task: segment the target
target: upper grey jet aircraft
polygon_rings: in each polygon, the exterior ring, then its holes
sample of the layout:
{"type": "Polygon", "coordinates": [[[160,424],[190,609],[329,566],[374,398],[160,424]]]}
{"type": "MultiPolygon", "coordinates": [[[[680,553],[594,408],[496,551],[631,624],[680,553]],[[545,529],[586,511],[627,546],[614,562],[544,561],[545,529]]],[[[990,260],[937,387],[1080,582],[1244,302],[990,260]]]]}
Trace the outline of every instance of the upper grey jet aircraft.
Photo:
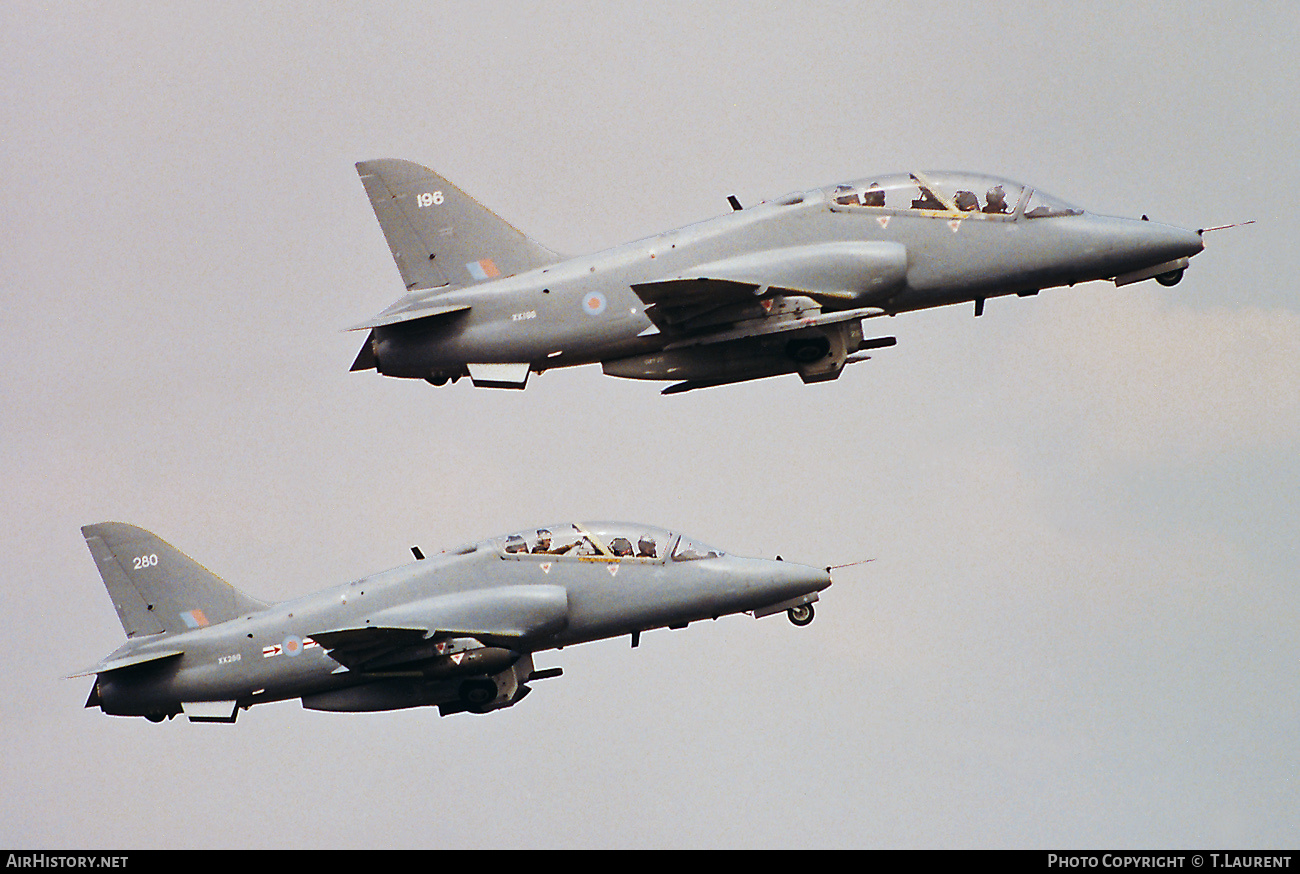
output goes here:
{"type": "Polygon", "coordinates": [[[373,160],[356,165],[406,287],[406,296],[352,330],[369,330],[369,337],[351,368],[440,384],[468,375],[476,386],[524,388],[530,372],[598,362],[609,375],[648,380],[678,380],[664,394],[796,372],[806,383],[835,379],[848,363],[867,359],[861,351],[895,344],[895,337],[865,337],[863,319],[973,300],[978,317],[987,298],[1100,279],[1121,285],[1153,277],[1167,286],[1179,281],[1191,257],[1203,249],[1201,233],[1149,221],[1091,215],[1028,185],[989,176],[951,171],[878,176],[793,194],[743,210],[733,196],[732,213],[588,256],[565,259],[525,236],[437,174],[405,160],[373,160]]]}
{"type": "Polygon", "coordinates": [[[97,676],[87,704],[110,714],[142,716],[156,722],[183,712],[193,721],[234,722],[239,710],[264,702],[300,698],[304,708],[329,711],[379,711],[437,704],[441,715],[466,711],[482,713],[513,705],[529,692],[528,682],[561,674],[561,668],[536,669],[535,652],[627,634],[635,647],[642,631],[743,612],[761,617],[784,611],[796,626],[811,623],[818,592],[831,585],[830,568],[730,556],[683,535],[652,526],[620,523],[570,523],[528,530],[475,543],[425,559],[417,547],[413,563],[289,601],[271,605],[245,595],[152,533],[128,524],[107,521],[81,529],[129,640],[124,646],[74,676],[97,676]]]}

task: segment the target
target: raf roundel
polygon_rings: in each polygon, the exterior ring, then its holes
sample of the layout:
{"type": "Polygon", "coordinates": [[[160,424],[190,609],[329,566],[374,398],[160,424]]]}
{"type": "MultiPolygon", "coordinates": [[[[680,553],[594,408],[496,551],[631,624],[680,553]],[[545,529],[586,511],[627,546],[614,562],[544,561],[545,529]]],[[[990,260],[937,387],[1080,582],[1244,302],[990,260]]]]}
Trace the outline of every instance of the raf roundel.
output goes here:
{"type": "Polygon", "coordinates": [[[607,301],[605,295],[599,292],[592,292],[584,295],[582,304],[585,311],[590,315],[596,316],[602,314],[605,310],[607,306],[607,301]]]}

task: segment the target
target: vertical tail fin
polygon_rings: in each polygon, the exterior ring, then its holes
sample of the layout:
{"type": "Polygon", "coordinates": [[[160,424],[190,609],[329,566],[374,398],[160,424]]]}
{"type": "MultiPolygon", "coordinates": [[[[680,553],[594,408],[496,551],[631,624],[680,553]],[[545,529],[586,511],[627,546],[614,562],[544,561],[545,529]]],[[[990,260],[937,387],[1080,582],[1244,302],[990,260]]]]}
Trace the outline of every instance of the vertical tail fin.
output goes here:
{"type": "Polygon", "coordinates": [[[128,638],[161,633],[171,634],[218,623],[267,607],[266,603],[247,596],[151,532],[125,523],[105,522],[83,527],[82,531],[128,638]]]}
{"type": "Polygon", "coordinates": [[[557,254],[541,246],[443,178],[418,164],[402,160],[380,159],[355,164],[407,290],[443,287],[461,287],[498,276],[505,276],[558,262],[557,254]]]}

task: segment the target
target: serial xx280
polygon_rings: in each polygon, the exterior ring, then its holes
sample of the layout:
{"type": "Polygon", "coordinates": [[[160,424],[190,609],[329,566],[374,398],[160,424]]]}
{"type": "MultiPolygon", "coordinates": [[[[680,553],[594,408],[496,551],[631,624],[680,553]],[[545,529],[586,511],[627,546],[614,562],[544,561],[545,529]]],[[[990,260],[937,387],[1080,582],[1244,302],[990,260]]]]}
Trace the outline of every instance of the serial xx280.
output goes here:
{"type": "Polygon", "coordinates": [[[514,705],[530,691],[529,683],[561,674],[560,667],[537,669],[534,653],[627,634],[635,647],[644,631],[745,612],[761,617],[784,612],[796,626],[812,622],[818,593],[831,585],[830,568],[729,555],[685,535],[654,526],[624,523],[570,523],[530,529],[470,544],[426,558],[417,547],[412,563],[284,602],[268,603],[244,594],[151,532],[125,523],[107,522],[83,527],[83,534],[129,640],[122,647],[74,676],[96,676],[86,707],[158,721],[183,713],[193,722],[234,722],[240,710],[265,702],[300,699],[304,708],[327,711],[378,711],[436,705],[442,715],[464,712],[484,713],[514,705]]]}

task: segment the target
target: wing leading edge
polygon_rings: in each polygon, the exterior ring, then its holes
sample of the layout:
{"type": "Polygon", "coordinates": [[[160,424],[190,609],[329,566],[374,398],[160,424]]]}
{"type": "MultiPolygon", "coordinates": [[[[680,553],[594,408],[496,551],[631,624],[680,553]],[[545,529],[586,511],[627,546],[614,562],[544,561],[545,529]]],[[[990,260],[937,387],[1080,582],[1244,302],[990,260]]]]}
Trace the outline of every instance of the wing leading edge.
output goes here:
{"type": "Polygon", "coordinates": [[[691,343],[720,342],[756,335],[776,333],[883,314],[884,310],[871,304],[887,298],[906,283],[907,249],[894,242],[833,242],[770,250],[704,264],[685,275],[631,286],[646,305],[646,315],[671,344],[692,336],[691,343]],[[823,314],[820,310],[828,306],[838,312],[823,314]]]}
{"type": "Polygon", "coordinates": [[[860,351],[894,344],[894,338],[863,338],[862,319],[887,314],[887,301],[906,285],[907,252],[901,244],[886,242],[837,242],[770,250],[704,264],[685,274],[633,285],[653,326],[642,335],[659,334],[663,345],[655,351],[601,362],[605,374],[634,379],[682,379],[663,391],[667,394],[796,372],[805,383],[836,379],[846,364],[868,359],[860,351]]]}
{"type": "Polygon", "coordinates": [[[327,649],[331,657],[351,670],[368,670],[405,664],[435,657],[441,654],[440,644],[454,638],[473,638],[488,646],[524,651],[534,639],[561,631],[568,625],[568,595],[564,587],[551,585],[524,585],[450,594],[401,605],[375,614],[366,624],[313,633],[311,637],[327,649]]]}

